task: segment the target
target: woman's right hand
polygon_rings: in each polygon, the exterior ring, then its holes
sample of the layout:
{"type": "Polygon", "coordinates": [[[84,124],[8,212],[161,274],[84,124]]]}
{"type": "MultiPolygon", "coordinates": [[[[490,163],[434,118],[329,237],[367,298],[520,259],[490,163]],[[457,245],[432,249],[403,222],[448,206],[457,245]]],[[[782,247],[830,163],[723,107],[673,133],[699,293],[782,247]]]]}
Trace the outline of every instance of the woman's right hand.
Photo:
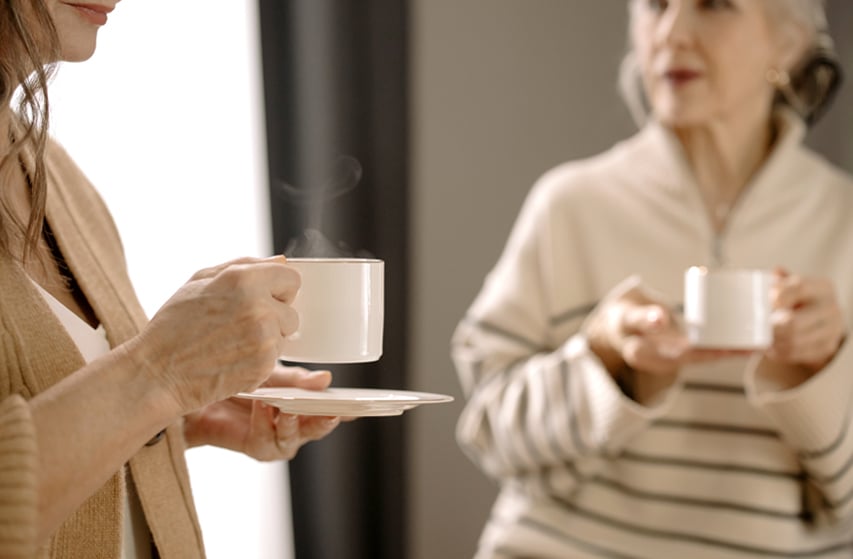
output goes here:
{"type": "Polygon", "coordinates": [[[267,259],[244,258],[199,271],[165,303],[139,335],[127,344],[127,349],[141,371],[152,379],[174,399],[177,414],[183,414],[229,397],[238,392],[252,390],[265,381],[274,369],[284,338],[298,328],[298,317],[291,304],[300,286],[300,275],[294,270],[286,266],[281,256],[267,259]]]}
{"type": "Polygon", "coordinates": [[[635,371],[658,375],[674,375],[688,352],[688,341],[669,308],[663,299],[641,284],[639,278],[631,277],[620,284],[600,303],[587,323],[586,334],[590,349],[597,355],[612,374],[617,375],[628,366],[635,371]]]}

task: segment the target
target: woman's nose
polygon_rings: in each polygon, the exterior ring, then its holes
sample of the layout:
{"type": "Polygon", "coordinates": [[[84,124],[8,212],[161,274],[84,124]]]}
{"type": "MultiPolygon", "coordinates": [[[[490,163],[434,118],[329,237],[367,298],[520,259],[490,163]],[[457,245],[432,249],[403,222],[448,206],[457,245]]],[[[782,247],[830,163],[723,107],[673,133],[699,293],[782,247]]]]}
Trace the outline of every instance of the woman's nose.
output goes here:
{"type": "Polygon", "coordinates": [[[672,1],[669,5],[663,15],[659,20],[655,33],[656,42],[661,45],[674,46],[684,46],[689,44],[693,41],[695,20],[694,15],[688,6],[689,2],[678,2],[672,1]]]}

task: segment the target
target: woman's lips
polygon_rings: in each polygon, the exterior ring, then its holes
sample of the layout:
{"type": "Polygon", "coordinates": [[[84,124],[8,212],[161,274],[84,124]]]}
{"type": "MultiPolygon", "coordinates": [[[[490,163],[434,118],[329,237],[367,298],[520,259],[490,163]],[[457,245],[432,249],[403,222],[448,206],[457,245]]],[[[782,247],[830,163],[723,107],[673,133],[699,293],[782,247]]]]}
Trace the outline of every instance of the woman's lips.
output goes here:
{"type": "Polygon", "coordinates": [[[677,86],[686,84],[702,76],[700,73],[696,71],[687,69],[675,69],[671,70],[668,70],[663,73],[663,78],[677,86]]]}
{"type": "Polygon", "coordinates": [[[71,7],[77,10],[80,15],[89,22],[96,25],[102,25],[106,24],[108,18],[107,15],[113,9],[110,7],[94,4],[78,4],[67,4],[71,7]]]}

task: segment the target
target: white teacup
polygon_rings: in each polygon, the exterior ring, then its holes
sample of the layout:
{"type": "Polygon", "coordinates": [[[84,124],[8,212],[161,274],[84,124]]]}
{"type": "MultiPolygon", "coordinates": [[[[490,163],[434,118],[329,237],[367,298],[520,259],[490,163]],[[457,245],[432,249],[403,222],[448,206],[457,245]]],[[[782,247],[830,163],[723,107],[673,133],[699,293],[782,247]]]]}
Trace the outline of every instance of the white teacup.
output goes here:
{"type": "Polygon", "coordinates": [[[684,316],[688,339],[694,347],[714,349],[751,350],[768,348],[772,342],[772,333],[770,291],[774,279],[771,271],[755,269],[710,268],[695,266],[686,270],[684,281],[684,316]]]}
{"type": "Polygon", "coordinates": [[[299,329],[286,338],[283,353],[279,356],[286,361],[304,363],[352,363],[376,361],[382,356],[384,313],[384,261],[376,259],[344,258],[288,258],[286,264],[300,272],[302,285],[292,305],[299,314],[299,329]]]}

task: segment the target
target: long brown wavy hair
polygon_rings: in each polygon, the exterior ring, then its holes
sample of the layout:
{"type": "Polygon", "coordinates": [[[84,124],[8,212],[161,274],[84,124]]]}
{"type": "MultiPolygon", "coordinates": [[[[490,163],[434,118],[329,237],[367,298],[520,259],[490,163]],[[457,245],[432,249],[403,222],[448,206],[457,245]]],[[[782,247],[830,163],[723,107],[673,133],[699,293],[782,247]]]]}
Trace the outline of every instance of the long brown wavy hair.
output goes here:
{"type": "Polygon", "coordinates": [[[59,39],[50,14],[43,0],[0,0],[0,91],[0,111],[7,112],[9,128],[0,132],[8,135],[10,148],[0,154],[0,177],[9,177],[15,170],[13,166],[23,166],[22,151],[28,148],[33,154],[31,168],[24,169],[30,188],[31,212],[27,221],[23,222],[13,212],[7,193],[0,181],[0,255],[14,256],[24,261],[32,254],[42,234],[44,224],[47,183],[44,162],[44,154],[48,136],[49,114],[48,83],[54,71],[60,50],[59,39]],[[14,247],[23,239],[23,250],[19,252],[14,247]]]}

